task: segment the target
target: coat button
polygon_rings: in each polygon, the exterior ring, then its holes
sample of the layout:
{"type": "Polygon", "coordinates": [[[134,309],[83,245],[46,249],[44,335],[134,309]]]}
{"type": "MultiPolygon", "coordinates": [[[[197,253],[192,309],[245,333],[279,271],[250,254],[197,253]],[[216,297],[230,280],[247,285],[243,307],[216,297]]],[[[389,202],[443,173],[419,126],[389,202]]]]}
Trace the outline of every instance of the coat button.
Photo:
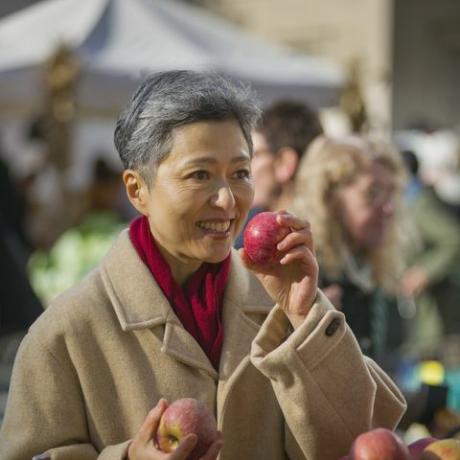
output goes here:
{"type": "Polygon", "coordinates": [[[339,318],[334,318],[327,327],[325,331],[326,336],[332,336],[337,330],[340,327],[341,321],[339,318]]]}

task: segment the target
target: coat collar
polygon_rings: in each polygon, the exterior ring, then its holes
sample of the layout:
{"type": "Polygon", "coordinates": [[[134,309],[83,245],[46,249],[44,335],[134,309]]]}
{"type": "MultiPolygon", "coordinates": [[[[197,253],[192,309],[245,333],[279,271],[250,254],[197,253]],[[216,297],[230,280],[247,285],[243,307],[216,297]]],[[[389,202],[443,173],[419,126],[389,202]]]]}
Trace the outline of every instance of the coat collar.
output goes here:
{"type": "MultiPolygon", "coordinates": [[[[125,331],[153,328],[159,326],[165,326],[162,350],[187,364],[203,369],[216,379],[218,374],[199,345],[184,328],[146,266],[142,262],[131,242],[127,229],[120,234],[112,248],[102,262],[101,267],[102,280],[121,327],[125,331]]],[[[258,330],[258,325],[250,319],[247,315],[266,315],[274,304],[258,281],[242,265],[238,254],[235,251],[232,255],[232,264],[224,296],[223,319],[225,330],[222,352],[221,368],[219,374],[230,375],[250,349],[250,345],[258,330]]]]}

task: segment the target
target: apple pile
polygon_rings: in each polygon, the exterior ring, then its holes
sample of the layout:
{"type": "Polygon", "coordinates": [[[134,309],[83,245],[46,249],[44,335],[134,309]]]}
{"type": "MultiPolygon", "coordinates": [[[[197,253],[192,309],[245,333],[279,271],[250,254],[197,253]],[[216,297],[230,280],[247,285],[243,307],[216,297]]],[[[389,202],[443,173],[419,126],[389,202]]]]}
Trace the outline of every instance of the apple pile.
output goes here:
{"type": "Polygon", "coordinates": [[[291,231],[289,229],[278,224],[277,219],[277,213],[273,212],[262,212],[253,217],[247,225],[244,231],[243,236],[244,248],[247,255],[252,262],[262,265],[268,265],[276,262],[280,255],[276,245],[291,231]]]}
{"type": "Polygon", "coordinates": [[[198,438],[197,443],[187,460],[197,460],[205,454],[212,443],[218,439],[219,435],[215,418],[211,411],[201,402],[193,398],[183,398],[175,401],[167,407],[162,415],[156,436],[156,443],[159,449],[164,452],[169,453],[175,450],[178,446],[182,438],[191,433],[195,434],[198,438]]]}
{"type": "Polygon", "coordinates": [[[428,437],[420,439],[406,446],[398,437],[395,433],[390,430],[382,428],[377,428],[358,436],[353,443],[349,454],[338,460],[460,460],[460,440],[451,438],[439,440],[435,438],[428,437]]]}

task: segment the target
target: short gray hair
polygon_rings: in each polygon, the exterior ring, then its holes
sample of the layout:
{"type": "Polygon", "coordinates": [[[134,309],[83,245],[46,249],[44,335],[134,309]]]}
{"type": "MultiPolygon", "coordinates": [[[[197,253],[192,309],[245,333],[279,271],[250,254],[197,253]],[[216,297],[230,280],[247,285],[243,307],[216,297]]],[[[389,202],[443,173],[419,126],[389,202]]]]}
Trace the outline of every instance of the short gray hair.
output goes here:
{"type": "Polygon", "coordinates": [[[198,121],[215,121],[234,120],[238,123],[247,142],[252,155],[252,147],[251,132],[260,115],[260,110],[254,94],[251,89],[239,82],[233,82],[214,73],[179,70],[154,73],[145,79],[134,94],[129,104],[118,118],[114,135],[114,142],[125,169],[139,170],[144,177],[150,176],[145,169],[147,165],[156,168],[171,150],[171,134],[175,128],[198,121]]]}

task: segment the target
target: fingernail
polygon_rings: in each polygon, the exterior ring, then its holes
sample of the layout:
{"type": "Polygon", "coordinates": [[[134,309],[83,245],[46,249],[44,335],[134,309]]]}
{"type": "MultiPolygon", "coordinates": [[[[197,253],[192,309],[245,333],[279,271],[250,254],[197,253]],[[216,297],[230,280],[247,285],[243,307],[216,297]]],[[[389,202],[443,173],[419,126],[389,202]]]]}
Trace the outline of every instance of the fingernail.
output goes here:
{"type": "Polygon", "coordinates": [[[165,406],[167,403],[165,399],[163,398],[161,398],[158,402],[156,406],[157,408],[161,408],[165,406]]]}

